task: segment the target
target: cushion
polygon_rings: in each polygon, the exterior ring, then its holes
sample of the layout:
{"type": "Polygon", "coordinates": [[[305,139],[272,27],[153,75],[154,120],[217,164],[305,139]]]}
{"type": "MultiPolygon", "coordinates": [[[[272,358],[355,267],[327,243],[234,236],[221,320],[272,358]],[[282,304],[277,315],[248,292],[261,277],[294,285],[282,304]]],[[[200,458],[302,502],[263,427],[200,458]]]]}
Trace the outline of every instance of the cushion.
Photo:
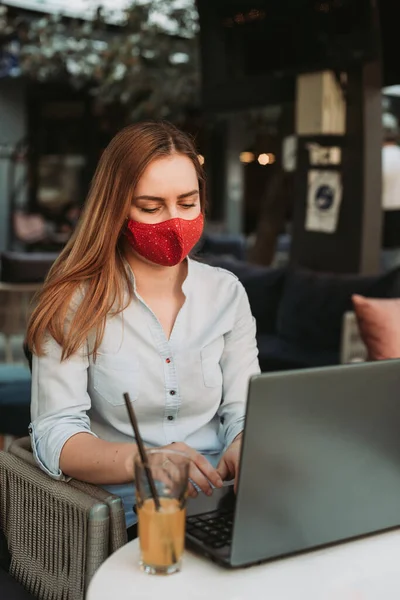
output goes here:
{"type": "Polygon", "coordinates": [[[260,333],[275,333],[276,327],[279,304],[281,300],[284,283],[287,272],[285,268],[272,268],[258,265],[254,265],[241,261],[225,259],[219,259],[215,257],[211,259],[207,259],[207,263],[224,268],[234,273],[239,279],[245,288],[249,298],[251,309],[257,323],[257,331],[260,333]]]}
{"type": "Polygon", "coordinates": [[[257,337],[259,352],[260,367],[263,372],[268,371],[296,369],[332,365],[339,363],[339,352],[330,350],[318,349],[311,349],[290,341],[281,338],[276,335],[262,334],[257,337]]]}
{"type": "Polygon", "coordinates": [[[368,350],[368,355],[370,360],[380,360],[400,358],[400,299],[382,299],[366,298],[359,295],[353,295],[353,303],[359,326],[361,336],[368,350]]]}
{"type": "Polygon", "coordinates": [[[282,299],[278,313],[277,331],[279,335],[286,339],[300,344],[305,347],[338,350],[340,343],[342,324],[342,319],[345,312],[353,309],[351,299],[352,294],[365,295],[368,291],[377,281],[377,277],[371,277],[355,275],[331,274],[318,273],[300,269],[289,271],[284,286],[282,299]]]}
{"type": "Polygon", "coordinates": [[[252,313],[256,320],[257,326],[258,333],[276,333],[278,310],[281,299],[286,273],[286,269],[260,268],[253,268],[239,277],[245,288],[248,296],[252,313]]]}

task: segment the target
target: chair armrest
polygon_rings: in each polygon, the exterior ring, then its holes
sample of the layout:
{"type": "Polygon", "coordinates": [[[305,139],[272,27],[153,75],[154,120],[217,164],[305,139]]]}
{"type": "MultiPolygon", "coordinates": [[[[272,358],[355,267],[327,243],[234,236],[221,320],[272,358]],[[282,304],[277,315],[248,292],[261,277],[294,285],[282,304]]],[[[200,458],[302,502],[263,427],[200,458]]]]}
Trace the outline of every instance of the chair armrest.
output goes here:
{"type": "Polygon", "coordinates": [[[0,526],[6,537],[10,558],[10,572],[13,577],[35,596],[76,600],[83,600],[86,587],[95,571],[108,556],[109,538],[109,509],[107,505],[63,482],[54,481],[36,467],[9,452],[0,452],[0,526]]]}
{"type": "MultiPolygon", "coordinates": [[[[126,529],[124,506],[120,497],[114,495],[100,487],[74,479],[68,482],[68,485],[101,502],[105,502],[108,506],[110,511],[110,546],[109,550],[111,554],[123,546],[128,540],[126,529]]],[[[31,442],[29,437],[16,439],[10,446],[9,451],[39,470],[39,468],[32,453],[31,442]]]]}
{"type": "Polygon", "coordinates": [[[0,452],[0,528],[5,534],[11,559],[10,574],[35,596],[50,598],[63,598],[67,600],[83,600],[88,585],[94,573],[111,552],[127,541],[124,513],[121,500],[98,487],[73,480],[69,482],[61,482],[52,479],[37,466],[31,451],[29,437],[14,441],[9,452],[0,452]]]}
{"type": "MultiPolygon", "coordinates": [[[[112,494],[98,486],[73,479],[67,483],[72,487],[82,492],[99,501],[108,505],[110,512],[110,545],[109,550],[110,554],[114,552],[127,542],[127,534],[124,508],[121,498],[112,494]]],[[[35,468],[39,469],[32,452],[30,438],[26,437],[15,440],[11,445],[8,452],[20,458],[35,468]]]]}

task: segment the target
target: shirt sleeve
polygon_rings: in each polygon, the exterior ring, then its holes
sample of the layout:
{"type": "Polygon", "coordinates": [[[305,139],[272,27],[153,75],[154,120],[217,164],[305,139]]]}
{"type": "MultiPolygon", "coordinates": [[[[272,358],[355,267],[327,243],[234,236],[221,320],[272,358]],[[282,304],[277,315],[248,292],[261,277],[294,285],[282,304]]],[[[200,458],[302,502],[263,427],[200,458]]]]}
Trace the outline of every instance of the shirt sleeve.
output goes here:
{"type": "Polygon", "coordinates": [[[244,428],[246,405],[249,381],[251,376],[260,373],[256,335],[256,327],[255,320],[252,315],[247,295],[242,283],[238,282],[238,301],[234,324],[232,330],[225,335],[225,345],[220,364],[222,369],[223,377],[223,399],[218,411],[221,420],[223,440],[226,448],[244,428]]]}
{"type": "Polygon", "coordinates": [[[87,348],[83,347],[76,354],[61,362],[61,346],[52,338],[47,338],[45,346],[45,355],[41,356],[33,355],[32,371],[31,416],[32,421],[29,429],[34,456],[39,465],[48,475],[58,480],[67,480],[60,469],[59,462],[62,449],[67,440],[78,433],[92,433],[90,429],[90,422],[87,412],[92,405],[87,391],[88,373],[89,362],[87,348]]]}

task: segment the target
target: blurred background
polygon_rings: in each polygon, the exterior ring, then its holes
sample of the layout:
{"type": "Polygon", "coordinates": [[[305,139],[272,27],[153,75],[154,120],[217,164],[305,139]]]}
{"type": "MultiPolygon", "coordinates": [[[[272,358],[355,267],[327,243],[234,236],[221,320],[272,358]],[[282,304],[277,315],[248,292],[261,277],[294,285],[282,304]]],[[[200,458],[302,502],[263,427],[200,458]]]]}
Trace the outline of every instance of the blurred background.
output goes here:
{"type": "MultiPolygon", "coordinates": [[[[399,117],[400,103],[396,83],[400,82],[389,2],[381,1],[378,8],[368,0],[284,0],[278,3],[267,0],[198,0],[143,1],[106,0],[100,5],[90,0],[10,0],[0,5],[0,250],[59,251],[69,236],[80,213],[99,156],[113,135],[125,124],[148,118],[166,118],[194,135],[201,159],[207,169],[210,205],[208,231],[242,243],[251,262],[270,264],[289,260],[292,236],[297,234],[301,246],[304,242],[302,232],[293,232],[294,206],[305,200],[307,186],[302,186],[308,167],[297,162],[304,145],[298,137],[338,135],[340,147],[353,145],[354,152],[360,151],[366,137],[375,135],[375,146],[382,130],[369,113],[369,132],[364,130],[363,113],[369,110],[367,95],[383,92],[375,120],[383,110],[399,117]],[[302,192],[293,190],[296,177],[302,192]]],[[[363,156],[354,161],[353,194],[362,195],[363,156]]],[[[349,160],[344,149],[340,175],[345,178],[349,160]]],[[[347,267],[352,271],[360,270],[360,257],[354,257],[347,267]]],[[[298,256],[300,262],[309,263],[307,257],[298,256]]]]}
{"type": "MultiPolygon", "coordinates": [[[[397,0],[0,0],[0,451],[15,438],[27,436],[30,423],[31,375],[23,347],[27,322],[48,271],[76,228],[98,160],[113,136],[124,126],[145,119],[168,119],[195,138],[199,160],[206,168],[209,210],[204,234],[195,252],[202,261],[235,272],[247,293],[256,324],[261,371],[293,370],[400,357],[400,60],[398,46],[397,0]]],[[[35,472],[21,478],[25,445],[15,446],[17,456],[4,457],[1,468],[10,489],[0,494],[0,565],[8,569],[9,553],[2,539],[2,521],[12,556],[12,574],[43,597],[54,597],[50,591],[55,581],[55,565],[63,564],[62,581],[69,579],[83,590],[88,578],[81,578],[67,552],[78,529],[93,538],[95,509],[90,511],[91,526],[81,510],[67,502],[66,484],[51,481],[35,496],[35,472]],[[60,524],[74,523],[74,537],[58,535],[56,560],[43,548],[60,524]],[[41,519],[58,512],[46,535],[41,519]]],[[[82,547],[77,553],[87,563],[86,577],[108,545],[108,537],[95,545],[95,558],[82,547]]],[[[95,499],[79,500],[88,512],[95,499]]],[[[110,534],[110,548],[119,536],[110,534]]]]}
{"type": "MultiPolygon", "coordinates": [[[[198,252],[216,262],[224,261],[238,274],[261,268],[273,278],[279,270],[374,278],[400,265],[400,150],[398,146],[398,120],[400,116],[400,69],[397,53],[396,20],[390,0],[107,0],[10,0],[0,4],[0,230],[2,330],[7,344],[0,347],[0,357],[10,362],[18,351],[8,341],[10,331],[23,333],[29,300],[76,226],[99,156],[116,132],[125,125],[143,119],[168,119],[192,135],[207,173],[209,206],[206,230],[198,252]]],[[[344,304],[337,313],[342,319],[344,304]]]]}

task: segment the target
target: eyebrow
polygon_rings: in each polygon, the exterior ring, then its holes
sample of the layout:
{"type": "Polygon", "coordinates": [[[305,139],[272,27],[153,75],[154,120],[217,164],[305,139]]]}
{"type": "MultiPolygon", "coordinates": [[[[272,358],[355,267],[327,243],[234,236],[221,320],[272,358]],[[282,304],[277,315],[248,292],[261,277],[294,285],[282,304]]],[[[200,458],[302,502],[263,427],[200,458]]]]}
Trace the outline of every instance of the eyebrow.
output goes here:
{"type": "MultiPolygon", "coordinates": [[[[146,195],[143,195],[135,197],[135,200],[140,200],[159,201],[164,202],[166,198],[156,196],[146,195]]],[[[189,192],[187,192],[178,196],[178,200],[187,198],[199,194],[199,190],[193,190],[189,192]]]]}

